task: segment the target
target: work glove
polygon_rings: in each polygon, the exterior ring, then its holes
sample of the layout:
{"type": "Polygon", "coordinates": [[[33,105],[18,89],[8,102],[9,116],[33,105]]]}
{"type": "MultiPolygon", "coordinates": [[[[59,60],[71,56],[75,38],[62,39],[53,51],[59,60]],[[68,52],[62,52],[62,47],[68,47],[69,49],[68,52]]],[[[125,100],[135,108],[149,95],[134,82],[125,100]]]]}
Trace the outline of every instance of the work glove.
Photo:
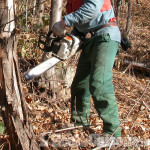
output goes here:
{"type": "Polygon", "coordinates": [[[55,23],[52,28],[52,31],[55,37],[56,36],[61,37],[65,35],[66,31],[66,29],[65,24],[63,20],[60,21],[55,23]]]}

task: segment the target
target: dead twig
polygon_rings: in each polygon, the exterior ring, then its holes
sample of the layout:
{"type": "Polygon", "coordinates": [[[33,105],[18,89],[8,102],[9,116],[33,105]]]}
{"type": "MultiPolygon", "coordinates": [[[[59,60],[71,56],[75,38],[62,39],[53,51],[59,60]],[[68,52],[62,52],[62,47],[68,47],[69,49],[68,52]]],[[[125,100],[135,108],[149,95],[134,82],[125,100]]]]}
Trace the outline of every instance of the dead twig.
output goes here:
{"type": "Polygon", "coordinates": [[[148,110],[150,113],[150,109],[144,101],[142,103],[148,110]]]}
{"type": "Polygon", "coordinates": [[[39,135],[43,136],[50,135],[48,134],[60,133],[65,131],[69,131],[77,129],[84,128],[84,126],[88,127],[87,128],[91,126],[97,126],[102,124],[94,124],[92,125],[86,125],[82,126],[83,125],[79,126],[78,126],[67,128],[62,129],[48,132],[42,133],[39,135]]]}
{"type": "Polygon", "coordinates": [[[83,126],[76,126],[74,127],[66,128],[54,131],[47,132],[39,134],[42,136],[45,136],[50,134],[59,133],[66,131],[69,131],[81,128],[83,128],[83,126]]]}
{"type": "Polygon", "coordinates": [[[138,112],[134,121],[133,121],[131,126],[129,132],[131,131],[139,115],[142,105],[142,103],[141,103],[139,108],[138,111],[138,112]]]}

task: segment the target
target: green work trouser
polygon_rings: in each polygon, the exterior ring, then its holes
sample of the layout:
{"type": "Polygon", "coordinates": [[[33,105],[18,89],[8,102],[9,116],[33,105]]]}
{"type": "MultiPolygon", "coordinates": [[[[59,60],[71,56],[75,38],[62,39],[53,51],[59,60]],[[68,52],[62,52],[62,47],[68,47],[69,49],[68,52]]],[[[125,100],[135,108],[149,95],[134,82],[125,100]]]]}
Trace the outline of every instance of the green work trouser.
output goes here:
{"type": "MultiPolygon", "coordinates": [[[[112,70],[114,62],[115,57],[118,50],[118,47],[119,43],[111,40],[108,34],[106,34],[94,38],[84,47],[81,54],[76,72],[76,74],[71,87],[71,111],[72,115],[71,120],[79,125],[84,123],[86,125],[88,124],[88,120],[90,112],[90,99],[92,95],[94,101],[95,107],[99,115],[103,121],[103,131],[106,133],[112,134],[118,126],[120,124],[118,112],[118,108],[115,97],[113,84],[112,83],[112,70]]],[[[119,127],[117,131],[114,135],[115,137],[121,136],[121,128],[119,127]]]]}

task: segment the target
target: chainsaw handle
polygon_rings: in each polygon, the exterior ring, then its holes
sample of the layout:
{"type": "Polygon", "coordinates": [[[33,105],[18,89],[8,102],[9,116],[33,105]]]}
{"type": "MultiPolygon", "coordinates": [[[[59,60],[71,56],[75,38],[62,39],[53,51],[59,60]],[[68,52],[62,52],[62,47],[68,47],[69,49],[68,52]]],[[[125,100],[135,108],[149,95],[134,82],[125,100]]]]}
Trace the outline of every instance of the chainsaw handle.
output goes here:
{"type": "Polygon", "coordinates": [[[67,31],[66,36],[69,36],[72,40],[71,50],[73,48],[75,41],[75,39],[73,35],[68,33],[67,31]]]}
{"type": "Polygon", "coordinates": [[[40,35],[39,38],[38,43],[38,47],[42,50],[46,49],[45,48],[45,45],[47,36],[43,35],[40,35]],[[45,38],[45,41],[42,39],[45,38]],[[43,47],[42,48],[42,46],[43,46],[43,47]]]}
{"type": "Polygon", "coordinates": [[[45,50],[48,43],[50,39],[54,39],[50,37],[52,33],[52,29],[51,31],[49,31],[47,35],[41,35],[39,36],[38,45],[39,48],[44,51],[45,50]],[[43,41],[43,39],[44,39],[44,40],[43,41]]]}

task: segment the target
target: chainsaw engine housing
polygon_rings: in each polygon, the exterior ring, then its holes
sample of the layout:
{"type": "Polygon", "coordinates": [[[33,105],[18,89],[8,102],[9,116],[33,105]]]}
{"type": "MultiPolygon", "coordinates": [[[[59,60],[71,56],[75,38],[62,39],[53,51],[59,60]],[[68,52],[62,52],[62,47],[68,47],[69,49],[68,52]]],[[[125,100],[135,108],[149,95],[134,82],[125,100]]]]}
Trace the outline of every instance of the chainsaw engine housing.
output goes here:
{"type": "Polygon", "coordinates": [[[46,36],[41,35],[39,38],[39,43],[38,41],[39,45],[38,43],[40,49],[41,49],[45,52],[51,52],[55,55],[54,56],[59,58],[63,60],[65,60],[69,58],[73,55],[75,54],[79,47],[80,41],[78,38],[68,33],[63,37],[62,38],[58,37],[54,37],[52,36],[52,32],[51,32],[46,36]]]}

